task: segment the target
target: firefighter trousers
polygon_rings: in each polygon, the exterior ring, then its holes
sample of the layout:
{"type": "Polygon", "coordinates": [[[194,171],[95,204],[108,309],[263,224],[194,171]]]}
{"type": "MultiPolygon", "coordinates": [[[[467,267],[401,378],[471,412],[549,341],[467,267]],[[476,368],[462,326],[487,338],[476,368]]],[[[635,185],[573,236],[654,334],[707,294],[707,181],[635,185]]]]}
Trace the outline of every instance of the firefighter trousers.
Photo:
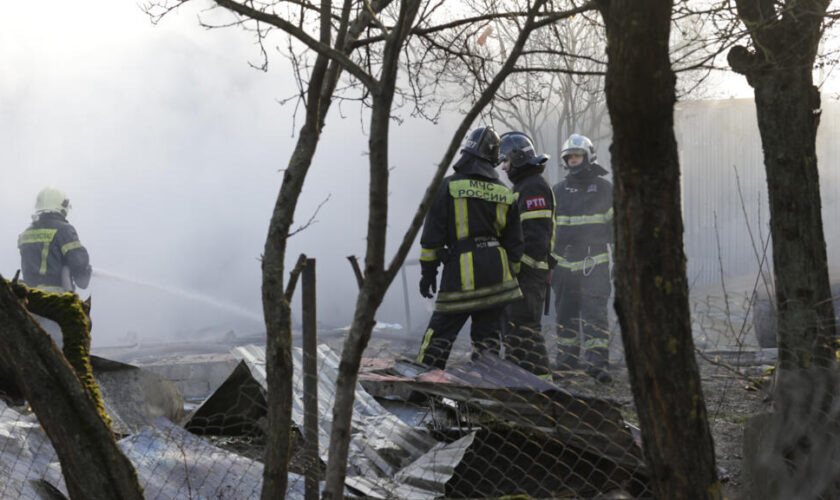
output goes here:
{"type": "Polygon", "coordinates": [[[458,334],[468,318],[472,319],[470,334],[473,348],[473,360],[480,352],[489,351],[497,356],[500,351],[500,335],[502,316],[505,305],[488,309],[471,312],[456,312],[452,313],[434,312],[431,318],[423,339],[418,357],[417,362],[432,368],[444,369],[458,334]]]}
{"type": "Polygon", "coordinates": [[[503,344],[505,348],[505,359],[510,361],[540,377],[550,378],[551,372],[549,364],[549,360],[541,325],[546,293],[547,278],[543,274],[524,266],[522,272],[517,276],[523,298],[508,305],[505,312],[505,323],[503,331],[503,344]]]}
{"type": "Polygon", "coordinates": [[[609,265],[606,263],[595,266],[587,277],[580,271],[573,271],[560,267],[555,268],[552,279],[552,287],[555,293],[557,348],[557,369],[573,369],[579,367],[581,359],[585,368],[607,370],[609,363],[609,332],[607,307],[611,289],[609,265]],[[583,352],[581,357],[581,345],[583,352]]]}

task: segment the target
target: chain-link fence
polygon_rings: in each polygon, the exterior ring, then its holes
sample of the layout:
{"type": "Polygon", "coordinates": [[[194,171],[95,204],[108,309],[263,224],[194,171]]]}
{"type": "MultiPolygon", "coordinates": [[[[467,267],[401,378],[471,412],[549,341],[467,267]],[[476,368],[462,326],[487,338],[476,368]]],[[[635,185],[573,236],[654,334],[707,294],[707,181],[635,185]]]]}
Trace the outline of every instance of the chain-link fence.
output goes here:
{"type": "MultiPolygon", "coordinates": [[[[554,372],[552,380],[537,377],[508,360],[487,353],[474,357],[467,332],[460,332],[445,371],[430,371],[415,362],[423,331],[403,332],[394,324],[375,329],[364,358],[356,390],[345,491],[347,496],[371,498],[474,498],[525,495],[534,498],[639,498],[653,495],[620,339],[613,317],[609,346],[611,382],[603,383],[580,368],[554,372]]],[[[179,353],[175,344],[114,354],[131,364],[94,358],[94,371],[121,447],[135,467],[147,498],[258,498],[261,489],[267,428],[265,350],[258,344],[218,347],[209,353],[179,353]]],[[[831,481],[808,479],[810,474],[826,474],[836,453],[837,404],[827,396],[839,385],[832,379],[805,379],[786,389],[789,397],[812,398],[811,411],[757,424],[751,418],[770,409],[769,369],[775,364],[775,349],[760,347],[756,337],[752,287],[697,290],[692,294],[693,329],[709,422],[715,441],[717,467],[726,498],[747,498],[749,474],[788,463],[781,457],[791,444],[759,438],[768,429],[808,426],[812,450],[825,460],[800,458],[801,467],[787,486],[825,491],[831,481]]],[[[67,495],[55,451],[26,402],[7,395],[0,404],[0,498],[60,498],[67,495]]],[[[317,427],[307,441],[303,350],[294,348],[293,436],[288,498],[305,498],[306,476],[323,488],[340,351],[346,331],[319,331],[317,366],[317,388],[317,427]]],[[[544,316],[543,331],[551,357],[557,341],[553,316],[544,316]]]]}

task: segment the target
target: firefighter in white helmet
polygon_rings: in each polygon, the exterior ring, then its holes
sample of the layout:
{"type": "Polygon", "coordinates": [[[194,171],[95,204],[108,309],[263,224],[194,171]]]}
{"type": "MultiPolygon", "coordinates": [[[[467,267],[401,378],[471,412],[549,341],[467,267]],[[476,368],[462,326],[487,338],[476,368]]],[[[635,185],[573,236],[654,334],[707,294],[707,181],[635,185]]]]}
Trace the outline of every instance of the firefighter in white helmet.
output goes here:
{"type": "Polygon", "coordinates": [[[555,293],[556,325],[558,339],[556,369],[563,370],[582,368],[601,383],[610,383],[608,347],[609,339],[607,308],[611,289],[608,248],[613,242],[613,209],[612,184],[601,177],[609,173],[597,161],[594,145],[587,137],[573,133],[564,144],[561,152],[562,164],[568,171],[567,177],[553,187],[556,200],[554,257],[557,263],[552,276],[552,287],[555,293]]]}

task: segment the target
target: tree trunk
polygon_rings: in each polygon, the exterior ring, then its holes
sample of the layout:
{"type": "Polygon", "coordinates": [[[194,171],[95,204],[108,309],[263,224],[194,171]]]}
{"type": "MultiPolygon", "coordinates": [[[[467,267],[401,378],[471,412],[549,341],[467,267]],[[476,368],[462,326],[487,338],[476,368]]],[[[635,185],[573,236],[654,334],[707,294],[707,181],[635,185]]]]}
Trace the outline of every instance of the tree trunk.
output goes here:
{"type": "Polygon", "coordinates": [[[266,373],[268,390],[267,397],[267,422],[269,431],[266,437],[262,496],[264,500],[284,498],[287,486],[291,435],[292,376],[293,372],[291,353],[291,307],[283,287],[283,272],[287,237],[302,184],[314,154],[320,131],[307,128],[310,124],[308,119],[285,175],[270,224],[262,265],[263,282],[262,287],[263,306],[266,325],[266,373]]]}
{"type": "Polygon", "coordinates": [[[763,148],[768,187],[776,294],[780,377],[785,371],[818,366],[825,367],[833,364],[834,313],[831,298],[825,242],[822,225],[819,180],[815,144],[820,115],[820,95],[813,83],[812,72],[822,31],[822,22],[829,2],[825,0],[787,1],[778,15],[763,3],[752,0],[737,0],[737,8],[754,42],[754,52],[738,45],[729,51],[728,60],[733,70],[746,76],[748,83],[754,88],[757,117],[763,148]]]}
{"type": "Polygon", "coordinates": [[[389,154],[389,135],[392,105],[395,89],[401,51],[421,4],[421,0],[402,0],[396,25],[389,34],[383,51],[382,70],[378,87],[372,91],[371,124],[369,142],[370,184],[369,195],[369,208],[364,280],[357,300],[353,323],[343,346],[336,383],[336,389],[324,499],[343,498],[356,382],[363,352],[367,346],[375,323],[375,314],[394,276],[387,276],[385,268],[386,224],[388,212],[389,154]]]}
{"type": "Polygon", "coordinates": [[[66,486],[72,498],[99,499],[123,498],[141,500],[143,496],[134,468],[118,447],[113,434],[99,413],[86,388],[82,385],[71,367],[48,336],[27,313],[6,281],[0,277],[0,364],[12,368],[17,385],[23,389],[24,396],[34,410],[58,455],[66,486]]]}
{"type": "Polygon", "coordinates": [[[755,84],[755,98],[759,127],[763,146],[768,185],[777,307],[777,331],[779,335],[779,370],[831,365],[833,361],[834,313],[829,280],[826,250],[823,228],[816,151],[816,136],[819,119],[820,96],[813,84],[810,66],[803,70],[780,69],[757,80],[755,84]]]}
{"type": "Polygon", "coordinates": [[[672,2],[661,0],[599,0],[608,38],[607,50],[606,97],[614,134],[611,149],[615,183],[616,277],[616,304],[635,403],[641,426],[645,458],[649,466],[656,497],[664,499],[701,498],[721,498],[721,486],[717,478],[713,442],[709,428],[692,338],[681,212],[678,153],[673,128],[673,109],[675,101],[675,77],[669,61],[669,37],[672,2]]]}
{"type": "MultiPolygon", "coordinates": [[[[268,424],[269,429],[266,446],[262,498],[268,500],[285,497],[288,478],[288,466],[291,437],[292,368],[291,349],[291,307],[289,303],[291,295],[283,290],[283,276],[286,241],[290,233],[298,198],[316,150],[333,95],[344,67],[319,53],[307,85],[306,118],[284,177],[270,221],[262,267],[263,280],[262,291],[263,306],[267,332],[266,353],[268,424]]],[[[361,11],[356,19],[350,20],[350,3],[345,1],[339,26],[337,27],[336,48],[347,55],[354,50],[353,44],[380,11],[390,4],[392,0],[378,0],[371,3],[369,9],[361,11]]],[[[321,25],[321,41],[328,44],[329,17],[321,25]]],[[[329,2],[323,2],[322,7],[327,10],[329,2]]]]}

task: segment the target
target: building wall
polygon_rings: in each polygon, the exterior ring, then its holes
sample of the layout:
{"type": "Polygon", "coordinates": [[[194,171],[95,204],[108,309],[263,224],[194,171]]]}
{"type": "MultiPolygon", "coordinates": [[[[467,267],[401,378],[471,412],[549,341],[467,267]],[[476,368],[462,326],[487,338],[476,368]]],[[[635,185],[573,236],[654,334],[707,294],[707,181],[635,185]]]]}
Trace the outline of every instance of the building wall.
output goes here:
{"type": "MultiPolygon", "coordinates": [[[[769,232],[769,210],[761,144],[753,102],[750,98],[680,103],[675,111],[675,126],[681,162],[686,253],[688,258],[688,279],[692,288],[721,283],[722,276],[727,280],[757,273],[769,232]]],[[[834,261],[833,254],[840,235],[832,221],[840,220],[837,161],[840,156],[840,145],[836,139],[840,109],[838,102],[825,99],[817,143],[824,225],[830,261],[834,261]]],[[[769,266],[772,260],[769,244],[764,264],[769,266]]]]}

